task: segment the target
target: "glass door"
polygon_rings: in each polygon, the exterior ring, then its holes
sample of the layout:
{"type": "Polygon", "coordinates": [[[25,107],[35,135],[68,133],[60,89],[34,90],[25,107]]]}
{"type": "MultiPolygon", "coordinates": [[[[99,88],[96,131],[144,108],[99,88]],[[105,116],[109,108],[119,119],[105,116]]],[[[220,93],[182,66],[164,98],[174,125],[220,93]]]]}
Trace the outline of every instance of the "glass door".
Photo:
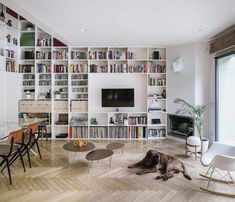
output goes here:
{"type": "Polygon", "coordinates": [[[222,143],[235,145],[235,52],[216,58],[216,140],[222,143]]]}

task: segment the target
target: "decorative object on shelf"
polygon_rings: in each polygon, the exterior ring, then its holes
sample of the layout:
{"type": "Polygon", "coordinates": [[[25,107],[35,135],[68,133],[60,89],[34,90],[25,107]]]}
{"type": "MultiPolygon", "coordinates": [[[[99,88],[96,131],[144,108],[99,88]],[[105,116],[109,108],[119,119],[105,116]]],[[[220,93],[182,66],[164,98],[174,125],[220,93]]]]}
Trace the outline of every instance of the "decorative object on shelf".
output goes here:
{"type": "Polygon", "coordinates": [[[78,141],[74,141],[73,144],[75,146],[82,147],[87,145],[87,141],[81,140],[76,140],[78,141]]]}
{"type": "Polygon", "coordinates": [[[166,97],[166,91],[167,90],[163,89],[162,94],[163,95],[161,95],[164,100],[166,97]]]}
{"type": "Polygon", "coordinates": [[[27,99],[31,99],[32,97],[32,96],[31,92],[27,91],[25,94],[25,98],[27,99]]]}
{"type": "Polygon", "coordinates": [[[1,10],[0,17],[0,21],[4,22],[5,20],[5,15],[3,9],[4,11],[4,7],[2,3],[1,6],[1,10]]]}
{"type": "Polygon", "coordinates": [[[173,59],[172,66],[172,71],[175,72],[181,72],[184,68],[184,62],[182,58],[183,57],[177,57],[173,59]]]}
{"type": "Polygon", "coordinates": [[[97,125],[98,123],[96,119],[97,118],[90,118],[90,123],[94,125],[97,125]]]}
{"type": "Polygon", "coordinates": [[[28,31],[32,31],[34,27],[34,25],[33,24],[28,22],[26,25],[26,30],[28,31]]]}
{"type": "Polygon", "coordinates": [[[55,98],[56,99],[60,99],[61,97],[61,92],[62,91],[58,90],[54,92],[55,98]]]}
{"type": "Polygon", "coordinates": [[[6,24],[10,27],[12,27],[12,21],[10,20],[8,20],[6,24]]]}
{"type": "Polygon", "coordinates": [[[206,109],[206,105],[192,105],[190,104],[186,101],[182,99],[178,98],[177,97],[174,101],[174,103],[180,106],[182,108],[179,108],[176,112],[176,114],[187,114],[194,118],[194,121],[197,133],[199,138],[200,138],[201,144],[201,151],[202,153],[206,151],[208,149],[209,139],[205,138],[202,137],[203,128],[204,122],[203,116],[206,109]]]}
{"type": "Polygon", "coordinates": [[[113,117],[110,117],[110,122],[108,123],[113,124],[114,124],[114,122],[113,117]]]}

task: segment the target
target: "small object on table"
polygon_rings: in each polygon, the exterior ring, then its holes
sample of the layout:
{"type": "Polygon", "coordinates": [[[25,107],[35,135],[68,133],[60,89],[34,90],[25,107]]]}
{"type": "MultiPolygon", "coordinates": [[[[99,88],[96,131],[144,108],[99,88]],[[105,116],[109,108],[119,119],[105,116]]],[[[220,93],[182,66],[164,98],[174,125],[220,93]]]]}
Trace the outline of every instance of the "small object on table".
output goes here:
{"type": "Polygon", "coordinates": [[[87,145],[87,141],[82,140],[78,140],[73,142],[74,146],[83,147],[87,145]]]}
{"type": "Polygon", "coordinates": [[[108,157],[110,157],[109,161],[109,165],[111,169],[111,156],[113,155],[113,151],[108,149],[97,149],[95,150],[94,150],[90,152],[86,155],[86,159],[88,160],[88,172],[89,174],[90,161],[96,161],[107,158],[108,157]]]}

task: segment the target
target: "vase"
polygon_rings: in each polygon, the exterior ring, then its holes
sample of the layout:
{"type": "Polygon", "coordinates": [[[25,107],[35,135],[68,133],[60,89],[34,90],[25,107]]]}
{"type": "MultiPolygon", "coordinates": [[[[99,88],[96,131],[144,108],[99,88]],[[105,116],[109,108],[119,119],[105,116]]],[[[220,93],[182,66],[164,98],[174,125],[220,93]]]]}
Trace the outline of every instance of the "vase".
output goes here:
{"type": "Polygon", "coordinates": [[[61,97],[61,95],[60,94],[56,94],[55,97],[55,99],[60,99],[61,97]]]}
{"type": "Polygon", "coordinates": [[[202,138],[202,154],[206,152],[208,150],[209,144],[209,139],[207,138],[202,138]]]}

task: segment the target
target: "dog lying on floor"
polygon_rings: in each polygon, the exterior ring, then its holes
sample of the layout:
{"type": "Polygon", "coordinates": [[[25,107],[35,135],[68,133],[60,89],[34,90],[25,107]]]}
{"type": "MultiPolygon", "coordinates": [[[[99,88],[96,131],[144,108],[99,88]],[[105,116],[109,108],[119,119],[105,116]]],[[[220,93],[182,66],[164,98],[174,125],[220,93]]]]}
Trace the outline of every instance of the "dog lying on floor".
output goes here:
{"type": "Polygon", "coordinates": [[[156,179],[161,179],[164,181],[168,180],[168,179],[173,177],[173,173],[177,173],[182,172],[185,178],[186,178],[191,181],[191,177],[188,174],[186,169],[184,165],[181,161],[174,157],[157,151],[158,150],[149,150],[144,158],[144,159],[137,163],[128,166],[128,168],[143,167],[147,168],[147,169],[140,171],[135,174],[140,175],[142,175],[148,173],[153,173],[159,171],[161,175],[156,177],[156,179]]]}

